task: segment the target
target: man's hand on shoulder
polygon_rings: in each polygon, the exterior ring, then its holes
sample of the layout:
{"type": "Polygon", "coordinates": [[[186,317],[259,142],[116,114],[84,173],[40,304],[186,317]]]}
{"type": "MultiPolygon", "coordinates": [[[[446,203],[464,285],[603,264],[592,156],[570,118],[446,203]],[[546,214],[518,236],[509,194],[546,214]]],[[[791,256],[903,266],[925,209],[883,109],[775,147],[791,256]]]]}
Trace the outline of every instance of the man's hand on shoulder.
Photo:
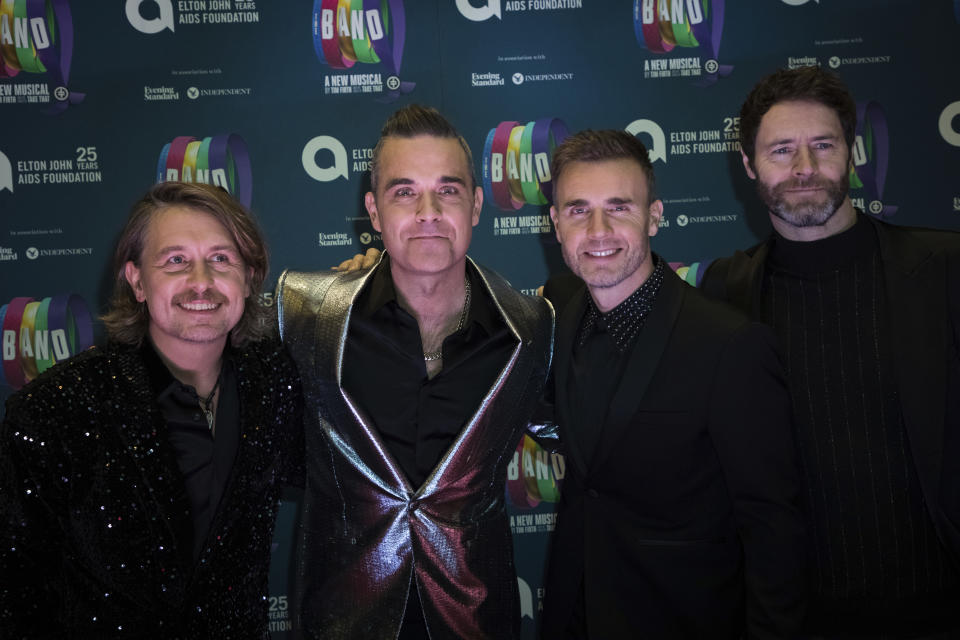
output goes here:
{"type": "Polygon", "coordinates": [[[376,248],[369,248],[365,254],[357,254],[353,257],[340,263],[339,265],[332,267],[333,271],[350,272],[369,268],[373,266],[379,258],[381,251],[376,248]]]}

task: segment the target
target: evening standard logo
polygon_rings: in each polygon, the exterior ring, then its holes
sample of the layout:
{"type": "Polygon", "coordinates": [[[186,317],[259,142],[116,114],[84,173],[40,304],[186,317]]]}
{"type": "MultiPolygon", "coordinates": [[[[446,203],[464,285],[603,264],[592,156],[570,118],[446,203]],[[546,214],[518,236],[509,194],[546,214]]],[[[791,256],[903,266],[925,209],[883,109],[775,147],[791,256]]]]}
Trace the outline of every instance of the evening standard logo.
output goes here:
{"type": "Polygon", "coordinates": [[[176,101],[180,99],[180,93],[176,88],[163,86],[157,87],[144,86],[144,100],[153,102],[156,101],[176,101]]]}
{"type": "Polygon", "coordinates": [[[348,179],[350,170],[356,174],[368,171],[373,154],[373,149],[368,147],[360,147],[351,149],[349,153],[343,143],[333,136],[321,135],[313,138],[306,143],[301,155],[301,161],[304,171],[313,179],[320,182],[330,182],[341,178],[348,179]]]}
{"type": "Polygon", "coordinates": [[[471,86],[476,87],[502,86],[505,84],[505,80],[500,73],[492,72],[488,72],[486,73],[471,73],[471,86]]]}
{"type": "Polygon", "coordinates": [[[126,0],[125,13],[128,21],[133,28],[142,33],[149,35],[157,34],[165,30],[175,32],[175,25],[228,25],[242,23],[259,23],[260,17],[254,0],[177,0],[175,13],[173,0],[126,0]]]}
{"type": "Polygon", "coordinates": [[[786,67],[789,69],[795,69],[810,66],[819,66],[820,64],[818,58],[811,56],[805,56],[801,57],[788,57],[786,67]]]}
{"type": "Polygon", "coordinates": [[[318,234],[318,246],[323,247],[335,247],[350,246],[353,244],[353,240],[347,233],[341,232],[328,233],[320,232],[318,234]]]}
{"type": "Polygon", "coordinates": [[[883,218],[891,218],[897,211],[898,207],[884,203],[883,198],[889,164],[890,139],[886,114],[880,103],[872,101],[857,102],[857,120],[854,143],[851,150],[853,162],[849,178],[851,190],[862,190],[862,195],[850,198],[854,205],[876,216],[883,218]]]}
{"type": "Polygon", "coordinates": [[[14,261],[18,260],[18,254],[13,248],[0,246],[0,262],[7,262],[14,261]]]}
{"type": "Polygon", "coordinates": [[[869,56],[849,57],[831,56],[828,60],[829,68],[836,69],[843,65],[876,64],[886,64],[891,62],[892,57],[888,55],[881,55],[877,56],[869,56]]]}
{"type": "MultiPolygon", "coordinates": [[[[514,121],[505,121],[490,129],[486,137],[482,159],[482,179],[486,201],[493,204],[502,211],[513,212],[526,205],[541,206],[550,204],[552,200],[552,177],[550,165],[554,149],[567,138],[569,132],[566,124],[560,119],[547,117],[525,123],[514,121]]],[[[552,228],[548,215],[494,216],[494,236],[550,233],[552,228]]]]}
{"type": "Polygon", "coordinates": [[[224,189],[246,207],[250,207],[252,200],[252,171],[249,151],[245,141],[239,134],[221,134],[200,139],[192,136],[178,136],[163,146],[158,158],[156,168],[156,182],[186,182],[216,185],[224,189]]]}
{"type": "Polygon", "coordinates": [[[719,64],[717,60],[722,39],[725,0],[633,0],[633,20],[635,36],[639,45],[657,57],[646,59],[643,66],[643,78],[650,79],[681,77],[700,78],[703,86],[713,84],[720,77],[725,77],[732,72],[733,66],[719,64]],[[670,57],[658,57],[670,53],[670,57]]]}
{"type": "Polygon", "coordinates": [[[88,306],[84,299],[74,294],[64,294],[38,299],[27,297],[16,297],[0,307],[0,325],[2,329],[2,366],[0,370],[0,384],[16,390],[51,367],[92,346],[93,342],[92,319],[88,306]]]}
{"type": "Polygon", "coordinates": [[[345,2],[341,0],[314,0],[312,27],[315,54],[321,63],[334,70],[350,71],[350,73],[335,73],[324,76],[324,93],[328,95],[348,95],[377,94],[387,101],[391,101],[413,90],[415,83],[400,80],[406,35],[406,20],[403,2],[399,0],[384,0],[375,9],[372,2],[365,9],[360,2],[345,2]]]}
{"type": "MultiPolygon", "coordinates": [[[[559,501],[562,482],[565,475],[565,459],[563,455],[546,451],[530,436],[524,435],[522,441],[517,445],[507,469],[507,497],[512,506],[522,510],[533,509],[542,502],[555,503],[559,501]]],[[[555,523],[555,514],[532,514],[530,520],[517,516],[511,516],[511,527],[515,533],[526,533],[552,531],[555,523]]]]}
{"type": "Polygon", "coordinates": [[[73,93],[67,88],[71,64],[74,35],[71,13],[68,0],[3,0],[0,4],[0,104],[53,104],[48,113],[60,113],[70,104],[77,104],[83,100],[84,94],[73,93]]]}
{"type": "MultiPolygon", "coordinates": [[[[77,146],[72,157],[24,159],[17,159],[12,165],[16,167],[15,184],[20,185],[32,186],[45,185],[63,185],[89,183],[103,183],[103,177],[99,164],[99,153],[96,146],[77,146]]],[[[3,159],[0,159],[0,192],[6,184],[12,185],[8,188],[13,191],[14,176],[9,165],[6,170],[11,172],[6,174],[3,167],[3,159]]]]}
{"type": "MultiPolygon", "coordinates": [[[[946,106],[940,115],[938,122],[938,128],[941,135],[946,142],[951,145],[960,147],[960,129],[954,126],[954,122],[960,114],[960,101],[956,101],[946,106]]],[[[0,188],[2,188],[2,183],[0,183],[0,188]]]]}
{"type": "Polygon", "coordinates": [[[494,17],[502,19],[502,12],[539,11],[552,11],[582,8],[582,0],[507,0],[503,3],[499,0],[486,0],[486,3],[480,6],[474,6],[470,0],[456,0],[456,6],[461,15],[467,19],[476,22],[482,22],[494,17]]]}

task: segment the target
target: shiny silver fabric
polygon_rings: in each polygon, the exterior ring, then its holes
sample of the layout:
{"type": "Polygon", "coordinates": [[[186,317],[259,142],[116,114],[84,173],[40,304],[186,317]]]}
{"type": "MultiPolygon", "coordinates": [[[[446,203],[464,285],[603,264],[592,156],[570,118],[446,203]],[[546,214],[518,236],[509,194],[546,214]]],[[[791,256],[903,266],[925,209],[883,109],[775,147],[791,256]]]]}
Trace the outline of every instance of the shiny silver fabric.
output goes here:
{"type": "Polygon", "coordinates": [[[503,502],[507,464],[542,391],[552,355],[553,311],[546,300],[519,294],[500,277],[469,262],[468,268],[476,269],[501,316],[516,340],[516,347],[484,399],[421,488],[411,486],[366,414],[340,386],[343,354],[352,305],[375,269],[350,274],[285,272],[280,279],[276,296],[283,338],[297,362],[302,377],[305,399],[307,481],[297,577],[300,622],[307,638],[396,638],[411,588],[418,588],[431,638],[513,638],[519,633],[519,610],[510,532],[503,502]]]}

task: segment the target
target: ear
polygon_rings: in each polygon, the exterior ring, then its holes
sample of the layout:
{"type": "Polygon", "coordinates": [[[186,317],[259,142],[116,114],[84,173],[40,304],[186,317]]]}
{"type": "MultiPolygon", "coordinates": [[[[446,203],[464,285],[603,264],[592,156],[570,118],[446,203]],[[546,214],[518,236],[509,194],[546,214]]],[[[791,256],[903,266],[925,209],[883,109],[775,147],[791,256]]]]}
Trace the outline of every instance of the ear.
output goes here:
{"type": "Polygon", "coordinates": [[[137,301],[140,302],[145,302],[145,294],[143,289],[140,270],[131,260],[125,263],[124,272],[124,276],[133,291],[137,301]]]}
{"type": "Polygon", "coordinates": [[[648,235],[652,237],[658,233],[660,223],[662,219],[663,211],[663,203],[661,200],[657,199],[649,205],[649,212],[648,235]]]}
{"type": "Polygon", "coordinates": [[[558,214],[555,206],[550,206],[550,217],[553,223],[556,237],[558,242],[562,244],[562,240],[559,227],[558,220],[558,214]]]}
{"type": "Polygon", "coordinates": [[[756,180],[757,176],[752,167],[749,159],[743,150],[741,148],[741,155],[744,168],[746,172],[750,179],[756,180]]]}
{"type": "Polygon", "coordinates": [[[379,215],[376,204],[374,193],[371,191],[365,194],[364,203],[371,220],[371,223],[375,231],[382,233],[382,228],[381,228],[379,215]]]}
{"type": "Polygon", "coordinates": [[[483,190],[480,186],[476,186],[474,193],[474,203],[472,215],[472,226],[476,226],[478,224],[483,202],[483,190]]]}

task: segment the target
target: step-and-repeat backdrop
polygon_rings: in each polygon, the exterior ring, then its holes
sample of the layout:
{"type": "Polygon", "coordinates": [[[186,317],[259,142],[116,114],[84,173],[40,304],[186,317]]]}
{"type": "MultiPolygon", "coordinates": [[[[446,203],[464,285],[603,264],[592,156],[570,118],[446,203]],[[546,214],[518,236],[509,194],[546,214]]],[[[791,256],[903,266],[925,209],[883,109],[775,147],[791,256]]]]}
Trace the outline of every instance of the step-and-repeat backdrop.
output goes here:
{"type": "MultiPolygon", "coordinates": [[[[458,126],[472,147],[485,191],[485,205],[473,238],[472,256],[529,293],[563,265],[548,216],[551,149],[570,132],[585,128],[622,128],[640,137],[650,149],[666,211],[654,247],[693,282],[710,260],[755,243],[769,232],[768,222],[742,169],[737,139],[739,104],[759,77],[779,67],[819,64],[835,71],[849,84],[860,106],[851,194],[860,208],[898,224],[959,228],[960,214],[960,0],[771,0],[760,2],[713,0],[181,0],[0,0],[0,299],[3,337],[0,399],[103,334],[97,319],[110,292],[110,249],[129,207],[152,182],[175,179],[210,182],[226,188],[257,213],[271,245],[273,278],[285,267],[308,269],[328,266],[380,242],[362,206],[371,151],[383,120],[400,105],[415,102],[436,106],[458,126]]],[[[507,485],[526,637],[533,637],[543,598],[542,564],[565,468],[562,456],[547,454],[528,438],[517,445],[507,485]]],[[[282,639],[293,629],[287,578],[297,517],[296,494],[286,497],[277,530],[270,600],[271,629],[282,639]]]]}

